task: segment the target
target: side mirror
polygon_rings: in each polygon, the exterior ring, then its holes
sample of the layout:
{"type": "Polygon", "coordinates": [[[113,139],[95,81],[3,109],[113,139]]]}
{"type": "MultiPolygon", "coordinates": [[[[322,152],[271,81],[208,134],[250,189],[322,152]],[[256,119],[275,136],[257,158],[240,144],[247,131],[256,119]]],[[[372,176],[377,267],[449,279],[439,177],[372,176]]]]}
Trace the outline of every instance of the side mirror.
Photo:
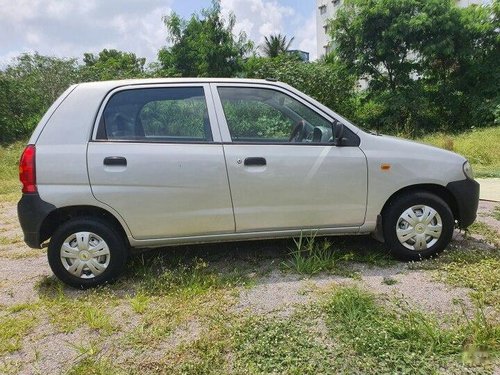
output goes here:
{"type": "Polygon", "coordinates": [[[335,119],[332,123],[333,144],[336,146],[342,146],[344,131],[344,124],[336,120],[335,119]]]}

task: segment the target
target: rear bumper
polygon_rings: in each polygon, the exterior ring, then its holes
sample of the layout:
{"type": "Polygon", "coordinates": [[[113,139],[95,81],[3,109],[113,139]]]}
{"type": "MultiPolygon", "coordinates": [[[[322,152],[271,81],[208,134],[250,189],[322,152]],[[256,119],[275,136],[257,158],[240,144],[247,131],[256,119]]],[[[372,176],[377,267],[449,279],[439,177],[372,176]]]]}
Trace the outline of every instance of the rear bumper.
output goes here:
{"type": "Polygon", "coordinates": [[[455,198],[458,210],[458,218],[457,218],[460,228],[464,229],[471,225],[476,218],[479,200],[480,185],[476,181],[469,179],[452,182],[447,185],[447,188],[455,198]]]}
{"type": "Polygon", "coordinates": [[[27,245],[32,248],[40,248],[41,242],[41,231],[40,231],[42,224],[46,218],[56,207],[42,200],[36,192],[35,194],[24,194],[18,203],[17,209],[19,221],[24,234],[24,240],[27,245]]]}

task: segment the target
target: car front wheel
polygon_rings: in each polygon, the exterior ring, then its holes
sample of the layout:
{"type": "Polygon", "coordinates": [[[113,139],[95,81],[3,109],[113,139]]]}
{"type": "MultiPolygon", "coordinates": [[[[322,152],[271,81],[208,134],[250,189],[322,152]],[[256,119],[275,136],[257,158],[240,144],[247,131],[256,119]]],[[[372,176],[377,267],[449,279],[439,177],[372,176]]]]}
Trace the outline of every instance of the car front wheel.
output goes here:
{"type": "Polygon", "coordinates": [[[85,217],[73,219],[63,224],[52,236],[48,249],[48,258],[51,269],[60,280],[69,285],[76,288],[87,288],[113,281],[123,271],[127,258],[127,249],[122,237],[114,227],[105,221],[98,218],[85,217]]]}
{"type": "Polygon", "coordinates": [[[397,257],[404,260],[418,260],[429,257],[442,251],[451,241],[455,224],[452,211],[444,200],[433,194],[425,192],[415,192],[398,197],[388,206],[383,215],[384,238],[392,253],[397,257]]]}

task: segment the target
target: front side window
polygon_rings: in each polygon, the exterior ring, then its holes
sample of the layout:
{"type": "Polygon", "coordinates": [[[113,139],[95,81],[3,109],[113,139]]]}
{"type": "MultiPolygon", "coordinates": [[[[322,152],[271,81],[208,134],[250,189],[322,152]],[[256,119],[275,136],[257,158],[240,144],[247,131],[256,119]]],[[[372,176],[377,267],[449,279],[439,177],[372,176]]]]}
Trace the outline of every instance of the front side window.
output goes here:
{"type": "Polygon", "coordinates": [[[158,88],[136,89],[121,91],[113,95],[108,102],[101,118],[98,134],[98,139],[119,140],[131,140],[155,142],[172,142],[211,141],[212,137],[206,102],[203,87],[173,87],[171,88],[158,88]]]}
{"type": "Polygon", "coordinates": [[[332,131],[330,122],[305,105],[293,98],[279,91],[271,89],[240,87],[219,87],[218,89],[232,141],[236,143],[246,142],[297,143],[329,143],[332,139],[332,131]]]}

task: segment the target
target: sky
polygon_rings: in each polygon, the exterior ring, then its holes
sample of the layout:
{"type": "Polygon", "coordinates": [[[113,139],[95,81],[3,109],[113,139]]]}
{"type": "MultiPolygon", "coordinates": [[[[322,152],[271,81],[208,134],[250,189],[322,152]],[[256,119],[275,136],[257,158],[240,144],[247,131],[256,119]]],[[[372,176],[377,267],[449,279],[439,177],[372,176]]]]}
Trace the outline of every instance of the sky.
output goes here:
{"type": "MultiPolygon", "coordinates": [[[[148,62],[155,61],[158,49],[168,44],[166,31],[161,18],[175,12],[184,18],[189,18],[192,14],[210,6],[211,0],[18,0],[0,0],[0,65],[11,63],[15,57],[22,53],[35,51],[44,55],[82,58],[84,52],[96,53],[105,48],[133,52],[139,57],[146,57],[148,62]]],[[[291,48],[309,52],[312,60],[316,58],[315,0],[221,0],[222,12],[226,15],[232,12],[236,17],[235,33],[242,31],[259,46],[265,37],[276,32],[295,38],[291,48]]]]}

